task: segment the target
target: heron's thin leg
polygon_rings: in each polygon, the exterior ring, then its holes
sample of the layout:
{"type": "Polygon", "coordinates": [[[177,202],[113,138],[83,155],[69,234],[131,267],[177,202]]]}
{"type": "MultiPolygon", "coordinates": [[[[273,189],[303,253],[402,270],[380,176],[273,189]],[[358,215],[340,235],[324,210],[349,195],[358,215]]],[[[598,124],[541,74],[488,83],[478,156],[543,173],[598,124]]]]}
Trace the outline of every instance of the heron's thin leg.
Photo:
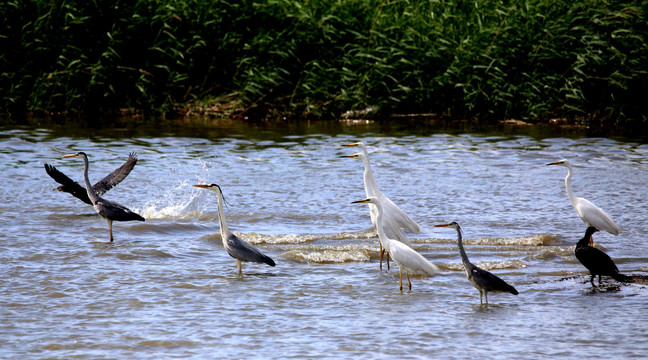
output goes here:
{"type": "Polygon", "coordinates": [[[408,283],[409,287],[410,292],[412,288],[412,286],[409,274],[407,274],[408,283]]]}
{"type": "Polygon", "coordinates": [[[385,251],[386,252],[387,262],[387,269],[390,270],[390,261],[389,263],[390,257],[389,252],[385,251]]]}
{"type": "Polygon", "coordinates": [[[382,247],[382,244],[380,244],[380,270],[382,270],[382,264],[383,260],[384,250],[382,247]]]}
{"type": "Polygon", "coordinates": [[[401,293],[403,289],[402,282],[402,272],[403,271],[399,270],[400,278],[400,289],[401,293]]]}
{"type": "Polygon", "coordinates": [[[484,305],[483,304],[483,295],[482,290],[479,290],[480,298],[480,304],[484,305]]]}
{"type": "Polygon", "coordinates": [[[238,259],[236,259],[237,267],[239,275],[242,275],[242,264],[240,260],[238,259]]]}
{"type": "Polygon", "coordinates": [[[112,220],[108,219],[106,219],[108,224],[110,235],[110,242],[113,242],[113,238],[112,225],[112,220]]]}
{"type": "Polygon", "coordinates": [[[487,306],[488,304],[488,297],[487,293],[488,294],[486,290],[484,290],[485,302],[487,306]]]}

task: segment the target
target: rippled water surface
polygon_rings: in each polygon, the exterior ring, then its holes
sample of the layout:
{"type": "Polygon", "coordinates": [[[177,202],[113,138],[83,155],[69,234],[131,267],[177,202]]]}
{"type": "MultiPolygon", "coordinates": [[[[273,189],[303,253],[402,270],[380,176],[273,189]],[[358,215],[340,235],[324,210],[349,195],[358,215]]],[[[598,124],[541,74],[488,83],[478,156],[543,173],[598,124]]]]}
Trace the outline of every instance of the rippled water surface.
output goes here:
{"type": "Polygon", "coordinates": [[[611,214],[625,232],[619,236],[595,233],[596,246],[610,254],[623,273],[644,276],[648,273],[648,203],[648,145],[600,138],[573,138],[499,134],[447,134],[425,129],[390,131],[369,125],[318,131],[308,127],[270,127],[224,124],[211,128],[167,128],[157,131],[86,130],[58,128],[3,128],[0,133],[2,231],[0,235],[0,357],[7,358],[397,358],[492,359],[527,358],[646,358],[648,287],[640,283],[620,285],[607,278],[599,291],[592,290],[586,270],[572,253],[585,228],[567,199],[563,183],[567,168],[544,165],[567,157],[575,166],[573,184],[576,195],[588,198],[611,214]],[[379,271],[378,243],[365,205],[350,203],[364,197],[361,161],[340,157],[358,151],[341,145],[357,141],[365,141],[380,189],[418,221],[424,232],[410,236],[414,248],[446,272],[429,279],[413,279],[413,291],[399,291],[397,266],[379,271]],[[143,215],[147,221],[114,223],[115,242],[109,244],[107,224],[91,207],[62,192],[52,191],[57,185],[43,170],[46,162],[82,183],[83,161],[62,155],[84,150],[90,156],[90,179],[94,183],[124,162],[131,151],[138,152],[140,161],[125,181],[104,195],[143,215]],[[273,258],[278,266],[244,264],[242,277],[220,242],[216,194],[189,186],[201,183],[219,183],[229,204],[224,211],[230,228],[273,258]],[[432,226],[455,220],[463,226],[467,253],[471,260],[516,286],[520,295],[491,294],[489,306],[480,306],[479,294],[464,277],[453,231],[432,226]]]}

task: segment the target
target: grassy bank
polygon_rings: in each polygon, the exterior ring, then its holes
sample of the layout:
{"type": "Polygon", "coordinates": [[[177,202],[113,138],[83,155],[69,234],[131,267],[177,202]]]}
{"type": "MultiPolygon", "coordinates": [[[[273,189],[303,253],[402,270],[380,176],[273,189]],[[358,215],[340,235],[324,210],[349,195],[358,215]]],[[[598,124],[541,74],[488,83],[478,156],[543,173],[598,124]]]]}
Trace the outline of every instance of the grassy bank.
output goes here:
{"type": "Polygon", "coordinates": [[[154,113],[167,112],[190,105],[195,109],[221,109],[228,114],[261,117],[275,114],[297,117],[336,117],[350,110],[368,110],[373,117],[397,113],[432,113],[451,117],[483,120],[509,118],[540,120],[551,118],[578,118],[608,126],[643,125],[648,114],[648,1],[465,1],[271,0],[261,2],[205,0],[112,1],[28,0],[9,2],[0,7],[1,30],[0,39],[0,106],[5,115],[15,116],[34,111],[93,114],[110,112],[126,108],[154,113]]]}

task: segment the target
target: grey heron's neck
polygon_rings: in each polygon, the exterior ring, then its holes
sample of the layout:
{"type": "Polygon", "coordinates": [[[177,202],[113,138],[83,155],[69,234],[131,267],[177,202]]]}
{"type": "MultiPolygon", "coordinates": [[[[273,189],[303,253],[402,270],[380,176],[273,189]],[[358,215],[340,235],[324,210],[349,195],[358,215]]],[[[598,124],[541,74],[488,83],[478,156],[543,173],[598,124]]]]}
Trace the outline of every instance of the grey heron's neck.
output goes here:
{"type": "Polygon", "coordinates": [[[472,266],[464,249],[464,248],[462,240],[462,234],[461,229],[458,227],[456,228],[458,240],[458,245],[459,251],[462,261],[463,265],[468,267],[472,266]]]}
{"type": "Polygon", "coordinates": [[[223,205],[223,197],[221,192],[220,189],[217,191],[218,201],[218,205],[219,221],[221,234],[223,242],[225,242],[230,233],[230,232],[227,226],[224,214],[223,205]]]}
{"type": "Polygon", "coordinates": [[[88,159],[86,155],[83,155],[84,165],[84,177],[86,188],[87,193],[93,205],[95,205],[99,199],[97,195],[95,193],[90,183],[88,175],[89,163],[88,159]]]}

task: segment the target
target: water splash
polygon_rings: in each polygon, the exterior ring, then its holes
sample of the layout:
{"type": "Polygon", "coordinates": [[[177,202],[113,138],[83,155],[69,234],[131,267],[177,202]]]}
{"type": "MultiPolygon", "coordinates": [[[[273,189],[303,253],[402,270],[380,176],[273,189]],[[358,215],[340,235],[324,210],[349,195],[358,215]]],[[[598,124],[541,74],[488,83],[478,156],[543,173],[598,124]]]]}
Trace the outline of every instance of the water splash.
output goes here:
{"type": "Polygon", "coordinates": [[[191,184],[186,180],[177,185],[162,191],[161,194],[145,204],[140,214],[147,219],[175,219],[193,217],[201,214],[208,207],[208,202],[205,196],[201,196],[199,192],[195,191],[191,193],[190,197],[186,200],[187,189],[191,184]]]}

